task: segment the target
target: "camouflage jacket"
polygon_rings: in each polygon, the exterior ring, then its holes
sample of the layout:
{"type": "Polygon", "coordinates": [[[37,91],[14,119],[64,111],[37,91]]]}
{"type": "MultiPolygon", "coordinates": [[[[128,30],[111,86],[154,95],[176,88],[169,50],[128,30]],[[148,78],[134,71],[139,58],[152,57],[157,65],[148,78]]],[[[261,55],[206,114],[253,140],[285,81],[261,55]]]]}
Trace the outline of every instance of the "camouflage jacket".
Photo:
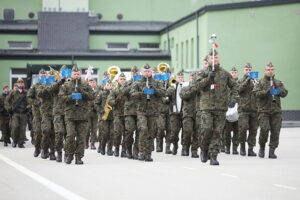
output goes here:
{"type": "Polygon", "coordinates": [[[229,72],[220,67],[215,67],[216,76],[214,78],[214,82],[209,76],[209,68],[201,71],[196,80],[191,86],[192,91],[194,90],[201,93],[200,98],[198,98],[199,104],[198,105],[200,111],[215,111],[226,112],[228,108],[228,99],[226,98],[230,89],[232,93],[231,100],[238,101],[237,83],[233,80],[229,72]],[[211,89],[211,85],[215,85],[215,89],[211,89]]]}
{"type": "Polygon", "coordinates": [[[124,95],[125,99],[124,110],[124,115],[127,116],[131,115],[136,116],[136,102],[132,98],[130,92],[132,86],[134,82],[130,81],[128,81],[123,85],[121,90],[123,95],[124,95]]]}
{"type": "MultiPolygon", "coordinates": [[[[96,106],[94,102],[94,100],[90,101],[89,102],[89,117],[97,117],[97,110],[96,106]]],[[[93,99],[95,99],[97,94],[98,89],[97,87],[97,90],[93,90],[92,88],[92,92],[94,97],[93,99]]]]}
{"type": "Polygon", "coordinates": [[[12,111],[15,113],[22,113],[26,114],[27,110],[27,91],[25,90],[20,92],[19,90],[15,90],[7,96],[5,100],[5,109],[10,112],[12,111]]]}
{"type": "Polygon", "coordinates": [[[144,115],[153,116],[157,116],[159,113],[159,102],[161,99],[161,97],[165,95],[165,91],[159,81],[155,80],[151,77],[148,80],[149,87],[154,89],[154,94],[150,95],[150,99],[148,102],[147,98],[147,94],[146,96],[143,91],[146,87],[146,80],[147,80],[144,76],[142,79],[138,81],[133,84],[131,89],[130,92],[133,98],[137,104],[137,114],[144,115]]]}
{"type": "Polygon", "coordinates": [[[244,76],[243,78],[238,81],[238,88],[239,98],[238,111],[241,112],[257,112],[257,100],[253,92],[254,85],[253,81],[249,80],[247,76],[244,76]]]}
{"type": "Polygon", "coordinates": [[[109,95],[107,100],[109,105],[112,106],[113,110],[114,117],[115,116],[124,116],[124,111],[125,97],[122,92],[122,88],[121,85],[118,84],[118,86],[116,88],[112,89],[109,95]]]}
{"type": "Polygon", "coordinates": [[[28,103],[29,104],[36,108],[37,108],[41,105],[41,101],[37,96],[37,91],[38,87],[42,84],[41,83],[37,83],[32,86],[31,87],[28,91],[27,95],[28,103]]]}
{"type": "Polygon", "coordinates": [[[0,96],[0,117],[3,116],[7,116],[5,117],[9,116],[9,112],[5,109],[5,101],[7,97],[9,94],[5,94],[3,92],[0,96]]]}
{"type": "Polygon", "coordinates": [[[196,92],[190,90],[190,86],[187,86],[182,88],[179,94],[181,98],[183,101],[182,109],[183,113],[183,118],[186,117],[191,117],[195,119],[196,115],[196,92]]]}
{"type": "Polygon", "coordinates": [[[37,96],[40,100],[41,101],[40,110],[41,115],[47,117],[52,117],[53,107],[53,94],[46,89],[51,85],[45,85],[43,84],[38,87],[36,92],[37,94],[37,96]]]}
{"type": "Polygon", "coordinates": [[[274,95],[275,101],[273,101],[273,99],[272,95],[268,93],[268,91],[271,87],[270,86],[270,77],[265,76],[265,77],[259,80],[258,84],[256,84],[253,90],[253,91],[257,98],[258,112],[263,113],[281,113],[281,104],[280,97],[286,97],[288,93],[288,90],[286,90],[283,84],[280,80],[273,78],[274,85],[276,89],[280,89],[281,92],[280,95],[274,95]]]}
{"type": "MultiPolygon", "coordinates": [[[[159,109],[161,114],[169,114],[169,111],[170,101],[168,100],[167,99],[166,93],[165,93],[166,94],[162,97],[160,103],[159,101],[160,106],[159,109]]],[[[161,81],[162,86],[166,91],[167,93],[167,91],[169,87],[170,89],[171,85],[167,83],[167,85],[165,82],[161,81]]]]}
{"type": "Polygon", "coordinates": [[[58,95],[62,84],[61,82],[56,82],[51,85],[46,86],[46,88],[45,88],[48,92],[49,93],[53,95],[53,110],[52,114],[57,116],[58,115],[64,115],[64,103],[62,98],[58,95]]]}
{"type": "MultiPolygon", "coordinates": [[[[105,109],[105,105],[107,102],[108,97],[110,93],[110,90],[103,89],[102,91],[101,89],[99,93],[98,93],[94,102],[95,102],[97,111],[99,115],[97,116],[99,116],[99,120],[102,120],[102,118],[105,112],[104,107],[105,109]]],[[[108,116],[107,120],[113,120],[113,110],[111,110],[108,116]]]]}
{"type": "Polygon", "coordinates": [[[77,101],[72,99],[72,94],[73,92],[74,94],[76,81],[72,80],[68,82],[61,86],[59,93],[59,95],[62,99],[64,103],[65,117],[66,120],[74,120],[87,121],[88,117],[88,113],[89,107],[88,102],[94,99],[92,88],[85,82],[81,80],[78,80],[78,88],[80,88],[80,92],[82,95],[82,99],[77,101]],[[78,102],[78,105],[76,105],[76,102],[78,102]]]}

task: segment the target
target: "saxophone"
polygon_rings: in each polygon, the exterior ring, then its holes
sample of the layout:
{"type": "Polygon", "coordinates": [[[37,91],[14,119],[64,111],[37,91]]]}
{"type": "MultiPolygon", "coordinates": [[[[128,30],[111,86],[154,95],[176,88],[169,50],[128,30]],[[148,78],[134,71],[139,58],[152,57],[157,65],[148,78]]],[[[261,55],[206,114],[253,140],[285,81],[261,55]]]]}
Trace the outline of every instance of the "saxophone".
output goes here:
{"type": "Polygon", "coordinates": [[[102,115],[102,120],[105,120],[103,121],[107,120],[108,117],[111,110],[112,110],[112,105],[111,107],[108,103],[108,99],[107,99],[105,104],[104,109],[105,112],[103,116],[102,115]]]}

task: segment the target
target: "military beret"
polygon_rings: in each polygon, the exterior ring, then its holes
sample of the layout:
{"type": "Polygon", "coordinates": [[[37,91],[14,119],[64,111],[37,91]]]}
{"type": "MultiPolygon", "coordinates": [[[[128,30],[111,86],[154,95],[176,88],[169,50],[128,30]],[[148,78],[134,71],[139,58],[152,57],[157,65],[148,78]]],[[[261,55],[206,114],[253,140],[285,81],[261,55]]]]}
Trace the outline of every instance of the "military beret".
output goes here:
{"type": "Polygon", "coordinates": [[[131,72],[135,73],[139,71],[138,67],[137,66],[133,66],[131,69],[131,72]]]}
{"type": "Polygon", "coordinates": [[[145,64],[143,68],[146,69],[151,69],[151,67],[147,64],[145,64]]]}
{"type": "Polygon", "coordinates": [[[204,61],[208,61],[208,56],[207,54],[203,60],[204,61]]]}
{"type": "Polygon", "coordinates": [[[237,67],[233,67],[230,71],[239,71],[235,68],[237,67]]]}
{"type": "Polygon", "coordinates": [[[178,71],[177,76],[184,76],[183,72],[179,72],[178,71]]]}
{"type": "Polygon", "coordinates": [[[3,91],[4,89],[10,87],[6,84],[4,85],[3,86],[3,91]]]}
{"type": "Polygon", "coordinates": [[[106,81],[105,84],[110,83],[108,84],[112,84],[112,81],[110,79],[106,81]]]}
{"type": "Polygon", "coordinates": [[[208,55],[213,56],[213,50],[214,52],[214,55],[218,55],[218,53],[215,48],[214,50],[213,49],[210,49],[209,53],[208,54],[208,55]]]}
{"type": "Polygon", "coordinates": [[[80,69],[76,66],[75,65],[72,69],[73,72],[80,72],[80,69]]]}
{"type": "Polygon", "coordinates": [[[46,74],[46,73],[45,69],[40,69],[39,74],[46,74]]]}
{"type": "Polygon", "coordinates": [[[122,71],[121,74],[120,73],[119,77],[126,77],[124,73],[122,71]]]}
{"type": "Polygon", "coordinates": [[[270,62],[266,65],[269,67],[274,67],[272,63],[273,62],[270,62]]]}
{"type": "Polygon", "coordinates": [[[24,83],[24,80],[22,78],[18,78],[17,81],[17,83],[24,83]]]}
{"type": "Polygon", "coordinates": [[[245,68],[252,68],[252,65],[250,63],[246,63],[244,67],[245,68]]]}

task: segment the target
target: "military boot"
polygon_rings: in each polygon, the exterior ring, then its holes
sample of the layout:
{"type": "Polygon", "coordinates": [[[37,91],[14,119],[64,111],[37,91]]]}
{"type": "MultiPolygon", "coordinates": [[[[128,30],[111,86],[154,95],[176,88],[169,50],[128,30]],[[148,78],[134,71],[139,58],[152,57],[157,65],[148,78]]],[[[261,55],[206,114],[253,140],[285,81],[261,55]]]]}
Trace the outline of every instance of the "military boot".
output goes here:
{"type": "Polygon", "coordinates": [[[170,144],[168,142],[166,145],[165,154],[171,154],[172,152],[170,148],[170,144]]]}
{"type": "Polygon", "coordinates": [[[129,148],[126,153],[126,157],[129,159],[132,159],[133,157],[132,152],[132,148],[129,148]]]}
{"type": "Polygon", "coordinates": [[[259,154],[258,154],[260,158],[264,158],[265,154],[265,146],[264,145],[260,145],[259,154]]]}
{"type": "Polygon", "coordinates": [[[145,157],[141,152],[138,156],[138,160],[143,161],[145,160],[145,157]]]}
{"type": "Polygon", "coordinates": [[[246,143],[241,143],[240,146],[240,154],[241,156],[245,156],[246,155],[245,144],[246,143]]]}
{"type": "Polygon", "coordinates": [[[225,152],[226,154],[230,154],[230,146],[225,146],[225,152]]]}
{"type": "Polygon", "coordinates": [[[145,162],[152,162],[153,160],[151,157],[151,155],[146,155],[145,158],[145,162]]]}
{"type": "Polygon", "coordinates": [[[270,147],[269,152],[269,158],[272,159],[277,159],[277,155],[275,153],[275,149],[271,149],[270,147]]]}
{"type": "Polygon", "coordinates": [[[138,156],[139,157],[137,153],[133,153],[132,156],[133,161],[134,160],[138,160],[138,156]]]}
{"type": "MultiPolygon", "coordinates": [[[[108,146],[107,149],[107,155],[109,156],[113,156],[114,152],[112,150],[112,146],[108,146]]],[[[103,155],[104,155],[104,154],[103,153],[103,155]]]]}
{"type": "Polygon", "coordinates": [[[220,149],[220,152],[224,153],[225,151],[225,146],[222,145],[220,149]]]}
{"type": "Polygon", "coordinates": [[[206,150],[201,150],[200,156],[201,160],[201,162],[205,163],[206,161],[207,163],[208,157],[208,151],[206,150]]]}
{"type": "Polygon", "coordinates": [[[19,143],[18,146],[20,148],[24,148],[26,147],[22,144],[24,143],[19,143]]]}
{"type": "Polygon", "coordinates": [[[191,154],[191,158],[199,158],[199,156],[197,152],[192,152],[191,154]]]}
{"type": "Polygon", "coordinates": [[[50,160],[56,160],[56,157],[54,152],[49,154],[50,160]]]}
{"type": "Polygon", "coordinates": [[[85,149],[88,149],[89,148],[89,144],[86,140],[85,145],[85,149]]]}
{"type": "Polygon", "coordinates": [[[253,151],[253,147],[249,147],[248,150],[248,156],[252,157],[256,157],[258,155],[253,151]]]}
{"type": "Polygon", "coordinates": [[[34,157],[38,157],[40,153],[40,149],[36,148],[35,147],[34,156],[34,157]]]}
{"type": "Polygon", "coordinates": [[[210,165],[219,165],[219,163],[217,159],[217,154],[210,154],[210,165]]]}
{"type": "Polygon", "coordinates": [[[189,154],[187,146],[184,146],[182,147],[181,156],[189,156],[189,154]]]}
{"type": "Polygon", "coordinates": [[[127,156],[126,152],[124,148],[122,148],[121,153],[121,158],[126,158],[127,156]]]}
{"type": "Polygon", "coordinates": [[[72,160],[73,160],[73,156],[71,155],[65,155],[65,163],[67,164],[71,164],[72,160]]]}
{"type": "Polygon", "coordinates": [[[76,156],[75,160],[75,164],[81,165],[85,163],[81,160],[81,157],[76,156]]]}
{"type": "Polygon", "coordinates": [[[92,150],[96,150],[95,144],[93,143],[91,143],[90,148],[92,150]]]}
{"type": "Polygon", "coordinates": [[[57,162],[62,162],[62,152],[58,152],[57,154],[56,161],[57,162]]]}
{"type": "Polygon", "coordinates": [[[49,153],[48,149],[46,150],[42,150],[41,157],[43,159],[47,159],[49,157],[49,153]]]}
{"type": "Polygon", "coordinates": [[[114,155],[115,157],[119,157],[119,147],[115,147],[114,151],[114,155]]]}
{"type": "Polygon", "coordinates": [[[5,147],[8,146],[8,143],[4,141],[4,145],[5,147]]]}
{"type": "Polygon", "coordinates": [[[101,143],[99,141],[99,147],[98,145],[97,152],[100,153],[101,153],[101,143]]]}
{"type": "Polygon", "coordinates": [[[157,141],[156,148],[156,152],[162,152],[163,150],[163,148],[162,145],[163,147],[162,143],[158,142],[157,141]]]}
{"type": "Polygon", "coordinates": [[[232,154],[236,155],[239,154],[238,149],[237,151],[238,147],[237,146],[233,146],[232,150],[232,154]]]}
{"type": "Polygon", "coordinates": [[[12,146],[14,149],[17,145],[13,140],[12,145],[12,146]]]}
{"type": "Polygon", "coordinates": [[[178,144],[177,142],[173,144],[173,147],[172,154],[175,155],[177,154],[178,144]]]}

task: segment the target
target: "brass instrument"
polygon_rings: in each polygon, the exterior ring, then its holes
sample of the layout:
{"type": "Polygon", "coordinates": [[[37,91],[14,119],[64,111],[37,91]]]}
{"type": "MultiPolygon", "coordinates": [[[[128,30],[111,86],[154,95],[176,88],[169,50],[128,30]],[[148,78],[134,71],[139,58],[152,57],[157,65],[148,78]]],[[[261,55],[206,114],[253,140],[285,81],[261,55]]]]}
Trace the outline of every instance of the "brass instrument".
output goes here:
{"type": "Polygon", "coordinates": [[[112,108],[107,102],[106,100],[106,103],[104,107],[105,112],[103,116],[102,115],[102,120],[107,120],[108,117],[110,112],[112,109],[112,108]]]}
{"type": "Polygon", "coordinates": [[[169,81],[169,84],[176,84],[176,82],[177,82],[175,77],[171,77],[169,81]]]}
{"type": "Polygon", "coordinates": [[[60,74],[59,72],[54,69],[50,66],[48,66],[50,70],[51,71],[49,72],[54,74],[55,81],[56,79],[57,81],[61,79],[60,74]]]}
{"type": "Polygon", "coordinates": [[[165,73],[165,71],[168,67],[169,68],[171,67],[166,63],[160,63],[157,65],[157,69],[159,73],[165,73]]]}
{"type": "MultiPolygon", "coordinates": [[[[273,78],[271,75],[270,80],[270,85],[273,90],[275,88],[273,78]]],[[[275,102],[276,101],[275,96],[276,95],[272,95],[272,101],[275,102]]]]}
{"type": "Polygon", "coordinates": [[[121,73],[121,71],[119,67],[117,66],[110,66],[107,70],[108,74],[110,75],[110,79],[112,82],[116,81],[117,76],[121,73]]]}
{"type": "Polygon", "coordinates": [[[150,95],[148,93],[150,88],[149,85],[149,81],[147,76],[146,83],[146,88],[148,89],[147,96],[147,101],[150,101],[150,95]]]}

